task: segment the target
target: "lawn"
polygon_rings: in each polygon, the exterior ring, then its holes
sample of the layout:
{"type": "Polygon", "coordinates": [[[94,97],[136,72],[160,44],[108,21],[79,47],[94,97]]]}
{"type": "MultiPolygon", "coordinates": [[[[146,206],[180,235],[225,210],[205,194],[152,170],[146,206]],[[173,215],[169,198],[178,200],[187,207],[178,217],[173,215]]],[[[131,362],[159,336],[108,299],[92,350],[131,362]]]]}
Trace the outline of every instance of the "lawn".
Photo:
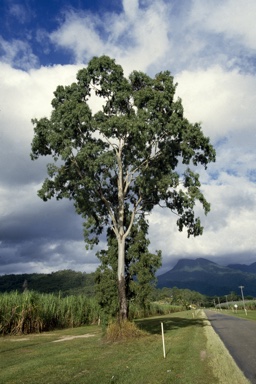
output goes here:
{"type": "Polygon", "coordinates": [[[104,341],[101,328],[97,326],[88,326],[46,333],[21,336],[6,336],[0,338],[0,383],[7,384],[54,384],[58,383],[65,384],[103,384],[107,383],[130,384],[163,384],[167,383],[192,384],[214,384],[218,383],[207,351],[207,338],[204,329],[206,325],[203,318],[192,317],[192,312],[188,311],[161,317],[138,320],[137,323],[140,328],[147,331],[147,335],[130,341],[111,343],[104,341]],[[161,321],[164,325],[166,354],[166,358],[163,357],[163,350],[161,334],[161,321]]]}
{"type": "Polygon", "coordinates": [[[256,321],[256,311],[248,309],[247,312],[247,316],[246,314],[244,310],[245,309],[240,309],[235,312],[231,310],[222,309],[224,310],[218,312],[221,313],[231,315],[237,317],[256,321]]]}

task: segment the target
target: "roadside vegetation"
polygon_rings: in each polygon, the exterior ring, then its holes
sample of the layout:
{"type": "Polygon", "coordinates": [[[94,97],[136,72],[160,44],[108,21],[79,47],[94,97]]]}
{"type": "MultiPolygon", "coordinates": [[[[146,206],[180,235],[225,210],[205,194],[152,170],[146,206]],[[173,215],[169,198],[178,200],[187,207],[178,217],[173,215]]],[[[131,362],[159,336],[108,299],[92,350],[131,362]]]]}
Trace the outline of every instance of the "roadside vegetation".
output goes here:
{"type": "MultiPolygon", "coordinates": [[[[43,294],[32,291],[26,291],[23,293],[13,292],[0,294],[0,335],[12,335],[38,333],[58,329],[71,328],[98,323],[102,323],[101,314],[104,314],[95,298],[88,298],[83,295],[61,297],[61,295],[47,294],[43,294]]],[[[147,307],[146,316],[162,315],[179,311],[184,308],[180,305],[174,305],[159,302],[157,303],[152,303],[147,307]]],[[[131,303],[130,308],[130,319],[141,317],[145,315],[145,309],[139,306],[135,303],[131,303]]]]}
{"type": "MultiPolygon", "coordinates": [[[[105,317],[107,310],[100,305],[96,296],[93,297],[80,294],[66,296],[61,293],[57,294],[40,293],[35,291],[26,290],[22,293],[15,291],[12,292],[0,293],[0,335],[12,335],[38,333],[58,329],[63,329],[95,324],[101,324],[104,328],[114,319],[109,317],[105,317]]],[[[131,300],[129,304],[129,320],[134,320],[139,318],[165,315],[182,311],[191,308],[208,307],[211,300],[205,296],[197,292],[191,291],[187,289],[180,289],[175,288],[152,289],[147,306],[145,307],[135,300],[131,300]]],[[[238,306],[237,313],[234,311],[234,307],[230,305],[229,310],[222,308],[223,312],[250,319],[256,320],[256,300],[246,301],[247,317],[245,313],[242,301],[236,302],[238,306]]]]}
{"type": "Polygon", "coordinates": [[[225,315],[230,315],[241,318],[245,319],[252,320],[256,321],[256,301],[252,301],[252,303],[246,303],[246,308],[245,306],[246,311],[245,312],[243,304],[238,302],[238,306],[237,310],[236,310],[229,308],[230,309],[225,308],[219,309],[214,309],[220,313],[227,314],[225,315]]]}
{"type": "Polygon", "coordinates": [[[87,324],[92,324],[96,322],[99,316],[99,308],[95,300],[82,295],[62,297],[52,294],[43,294],[32,291],[27,291],[23,293],[15,292],[0,294],[0,334],[5,335],[10,334],[14,335],[19,334],[26,334],[35,333],[65,328],[76,327],[87,324]]]}

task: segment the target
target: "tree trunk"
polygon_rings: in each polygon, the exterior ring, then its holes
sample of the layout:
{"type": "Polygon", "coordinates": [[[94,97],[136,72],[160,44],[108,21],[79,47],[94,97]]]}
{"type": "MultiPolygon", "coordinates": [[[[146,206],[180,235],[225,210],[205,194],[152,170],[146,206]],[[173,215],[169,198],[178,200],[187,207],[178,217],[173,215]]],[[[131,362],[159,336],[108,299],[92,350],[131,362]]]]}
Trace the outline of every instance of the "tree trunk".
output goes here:
{"type": "Polygon", "coordinates": [[[126,296],[125,275],[125,238],[124,236],[120,236],[118,240],[118,287],[119,309],[119,321],[122,321],[127,319],[127,300],[126,296]]]}
{"type": "Polygon", "coordinates": [[[125,212],[124,205],[125,192],[124,187],[123,172],[122,155],[122,151],[124,144],[123,139],[119,139],[119,149],[117,153],[118,173],[118,218],[117,223],[116,234],[118,242],[118,287],[119,309],[119,320],[120,322],[127,319],[127,300],[126,295],[125,272],[125,240],[126,238],[124,228],[124,216],[125,212]]]}

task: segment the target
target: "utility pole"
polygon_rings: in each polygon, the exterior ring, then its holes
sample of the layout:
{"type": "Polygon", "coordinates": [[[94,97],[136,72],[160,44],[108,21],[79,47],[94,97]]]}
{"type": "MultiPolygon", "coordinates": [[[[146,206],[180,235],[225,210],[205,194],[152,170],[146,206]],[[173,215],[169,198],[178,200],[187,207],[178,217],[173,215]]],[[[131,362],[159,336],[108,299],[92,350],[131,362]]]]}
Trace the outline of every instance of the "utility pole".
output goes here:
{"type": "Polygon", "coordinates": [[[218,296],[218,300],[220,311],[222,311],[222,309],[220,303],[220,298],[218,296]]]}
{"type": "Polygon", "coordinates": [[[243,290],[244,286],[239,286],[240,290],[241,288],[241,293],[243,302],[244,310],[247,317],[247,311],[245,307],[245,303],[244,299],[243,290]]]}
{"type": "Polygon", "coordinates": [[[229,296],[227,295],[225,295],[226,299],[227,309],[229,309],[228,301],[227,297],[229,296]]]}

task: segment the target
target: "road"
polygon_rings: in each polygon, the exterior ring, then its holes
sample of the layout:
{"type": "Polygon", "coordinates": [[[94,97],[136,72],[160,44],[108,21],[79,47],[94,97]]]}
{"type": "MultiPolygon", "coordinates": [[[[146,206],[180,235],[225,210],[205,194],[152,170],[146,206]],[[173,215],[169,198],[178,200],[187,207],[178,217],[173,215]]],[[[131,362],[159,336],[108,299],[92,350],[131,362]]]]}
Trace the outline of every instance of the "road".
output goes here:
{"type": "Polygon", "coordinates": [[[235,317],[214,312],[209,310],[205,310],[205,313],[212,326],[221,339],[236,363],[245,376],[252,384],[256,384],[256,321],[241,319],[235,317]]]}

